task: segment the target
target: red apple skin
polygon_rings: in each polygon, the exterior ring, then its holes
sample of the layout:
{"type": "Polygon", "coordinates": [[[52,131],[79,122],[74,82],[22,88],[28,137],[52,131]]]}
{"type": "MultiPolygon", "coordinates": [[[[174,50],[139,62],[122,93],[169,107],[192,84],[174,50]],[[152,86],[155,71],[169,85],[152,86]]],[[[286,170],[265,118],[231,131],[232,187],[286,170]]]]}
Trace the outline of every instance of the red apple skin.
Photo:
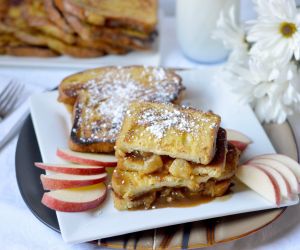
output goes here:
{"type": "MultiPolygon", "coordinates": [[[[297,178],[293,171],[287,166],[283,163],[276,161],[278,160],[267,158],[263,158],[259,156],[257,157],[255,157],[247,161],[245,164],[253,164],[257,163],[257,160],[269,160],[277,162],[282,165],[283,165],[291,172],[294,177],[293,177],[295,181],[292,185],[289,180],[289,179],[284,176],[289,184],[289,185],[291,188],[293,194],[299,194],[300,192],[300,186],[297,180],[297,178]],[[297,182],[297,187],[294,186],[295,182],[297,182]]],[[[272,165],[264,163],[265,162],[260,162],[260,163],[268,165],[271,167],[272,167],[272,165]]]]}
{"type": "Polygon", "coordinates": [[[74,188],[92,185],[100,183],[105,181],[107,176],[106,174],[103,178],[102,178],[91,180],[67,180],[51,179],[44,177],[46,176],[42,174],[40,177],[44,190],[56,190],[63,189],[74,188]]]}
{"type": "Polygon", "coordinates": [[[42,169],[51,171],[59,173],[71,174],[76,175],[93,175],[100,174],[106,171],[104,167],[93,168],[91,169],[83,167],[81,168],[71,168],[57,167],[54,165],[49,165],[42,163],[37,162],[33,164],[35,165],[35,166],[42,169]]]}
{"type": "MultiPolygon", "coordinates": [[[[292,198],[292,192],[291,187],[287,180],[282,176],[283,179],[286,185],[287,190],[288,194],[288,198],[292,198]]],[[[250,165],[253,165],[262,169],[266,171],[268,171],[264,169],[264,166],[263,164],[254,164],[256,163],[252,164],[250,162],[250,165]]],[[[271,168],[273,168],[267,165],[264,165],[266,166],[271,168]]],[[[275,177],[274,180],[276,183],[275,177]]],[[[275,171],[277,171],[276,168],[275,171]]],[[[270,176],[272,176],[271,173],[270,176]]],[[[279,172],[278,173],[281,175],[279,172]]]]}
{"type": "Polygon", "coordinates": [[[233,140],[229,140],[228,142],[232,144],[236,147],[242,152],[246,149],[249,144],[239,141],[233,140]]]}
{"type": "Polygon", "coordinates": [[[252,165],[252,166],[249,167],[254,167],[258,168],[266,174],[269,178],[272,184],[275,191],[276,205],[279,206],[280,204],[281,197],[280,190],[280,189],[276,181],[267,171],[260,167],[252,165]]]}
{"type": "Polygon", "coordinates": [[[300,180],[299,169],[298,171],[297,170],[298,167],[300,170],[300,164],[296,161],[288,156],[281,154],[262,154],[264,155],[259,155],[258,158],[263,158],[272,159],[280,162],[290,168],[294,173],[295,174],[300,186],[300,180]],[[292,163],[294,166],[293,168],[291,165],[292,163]],[[297,171],[298,172],[294,172],[294,171],[297,171]]]}
{"type": "MultiPolygon", "coordinates": [[[[276,181],[268,172],[261,168],[251,164],[244,164],[238,167],[241,168],[253,168],[257,169],[263,173],[270,181],[274,190],[275,197],[275,203],[278,207],[280,205],[281,199],[280,189],[276,181]]],[[[259,183],[258,184],[259,186],[259,183]]]]}
{"type": "Polygon", "coordinates": [[[61,158],[67,161],[80,164],[84,164],[94,166],[112,167],[115,167],[117,164],[117,162],[103,162],[95,160],[89,159],[85,159],[75,156],[74,156],[67,154],[61,150],[59,149],[57,149],[56,155],[61,158]]]}
{"type": "Polygon", "coordinates": [[[51,209],[58,211],[65,212],[81,212],[90,210],[95,208],[102,204],[105,199],[107,195],[107,188],[104,194],[104,195],[95,200],[88,202],[81,202],[83,203],[77,202],[68,202],[56,199],[48,195],[48,193],[44,193],[41,203],[51,209]]]}

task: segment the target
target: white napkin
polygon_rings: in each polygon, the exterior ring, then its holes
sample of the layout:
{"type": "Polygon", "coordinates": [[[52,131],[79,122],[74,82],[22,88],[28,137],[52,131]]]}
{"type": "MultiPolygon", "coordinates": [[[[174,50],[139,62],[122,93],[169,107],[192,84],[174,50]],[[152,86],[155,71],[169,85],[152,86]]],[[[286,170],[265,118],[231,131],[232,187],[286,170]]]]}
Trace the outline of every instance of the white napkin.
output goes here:
{"type": "MultiPolygon", "coordinates": [[[[28,100],[30,95],[37,92],[41,92],[43,90],[41,87],[28,84],[24,84],[24,88],[19,97],[14,109],[4,119],[0,121],[0,148],[19,130],[22,125],[24,120],[29,112],[29,105],[28,100]]],[[[0,94],[6,86],[12,81],[17,81],[19,80],[0,75],[0,94]]]]}

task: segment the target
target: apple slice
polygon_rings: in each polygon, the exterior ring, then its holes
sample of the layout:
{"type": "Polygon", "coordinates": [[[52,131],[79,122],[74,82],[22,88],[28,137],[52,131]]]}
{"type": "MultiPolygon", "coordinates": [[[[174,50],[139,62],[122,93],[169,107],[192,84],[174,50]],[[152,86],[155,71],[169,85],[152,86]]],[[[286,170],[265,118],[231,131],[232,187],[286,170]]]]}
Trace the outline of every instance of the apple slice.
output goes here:
{"type": "Polygon", "coordinates": [[[239,180],[245,184],[250,188],[262,196],[269,201],[277,205],[280,205],[281,200],[281,196],[279,187],[278,185],[272,176],[267,173],[264,169],[257,167],[253,165],[240,165],[237,170],[236,175],[239,180]]]}
{"type": "MultiPolygon", "coordinates": [[[[256,163],[252,164],[257,167],[261,168],[267,172],[267,173],[273,177],[273,178],[277,183],[279,187],[281,196],[284,199],[290,199],[292,196],[291,188],[290,186],[283,176],[276,170],[269,166],[262,164],[256,163]]],[[[251,165],[250,163],[249,165],[251,165]]]]}
{"type": "Polygon", "coordinates": [[[101,154],[83,153],[72,151],[68,149],[57,149],[57,153],[56,151],[57,156],[67,161],[80,164],[84,164],[93,166],[114,167],[117,165],[117,161],[115,157],[116,156],[105,154],[101,154]]]}
{"type": "Polygon", "coordinates": [[[91,175],[100,174],[106,171],[104,167],[96,166],[81,165],[71,164],[54,164],[56,163],[50,164],[37,162],[35,163],[34,163],[36,167],[46,170],[52,171],[60,173],[70,174],[79,175],[91,175]]]}
{"type": "Polygon", "coordinates": [[[226,129],[227,135],[227,140],[239,149],[239,150],[244,151],[248,145],[252,143],[252,140],[244,134],[238,131],[231,129],[226,129]]]}
{"type": "Polygon", "coordinates": [[[43,188],[46,190],[55,190],[60,189],[73,188],[91,185],[99,183],[105,181],[107,174],[105,173],[100,174],[96,175],[76,175],[66,174],[58,173],[60,174],[46,175],[42,174],[40,177],[42,182],[43,188]]]}
{"type": "Polygon", "coordinates": [[[258,158],[254,158],[247,163],[254,164],[256,164],[254,163],[263,164],[269,166],[277,170],[286,180],[289,184],[291,188],[292,193],[294,194],[298,194],[299,190],[299,187],[296,176],[295,175],[288,167],[278,161],[271,159],[258,158]]]}
{"type": "Polygon", "coordinates": [[[105,184],[101,183],[95,185],[79,188],[52,191],[44,193],[42,200],[43,204],[51,209],[58,211],[67,212],[77,212],[86,211],[98,207],[105,199],[107,193],[107,189],[105,184]]]}
{"type": "Polygon", "coordinates": [[[300,182],[300,165],[298,162],[291,158],[285,155],[281,154],[264,154],[266,155],[261,155],[256,158],[272,159],[280,162],[292,170],[296,177],[298,182],[300,182]]]}

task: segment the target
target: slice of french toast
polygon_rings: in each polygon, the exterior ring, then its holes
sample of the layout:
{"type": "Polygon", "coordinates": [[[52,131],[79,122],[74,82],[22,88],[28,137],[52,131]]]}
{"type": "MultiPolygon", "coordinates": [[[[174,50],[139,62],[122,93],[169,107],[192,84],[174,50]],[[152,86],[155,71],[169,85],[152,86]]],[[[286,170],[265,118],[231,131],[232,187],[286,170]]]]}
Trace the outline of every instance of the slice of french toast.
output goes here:
{"type": "Polygon", "coordinates": [[[41,32],[41,33],[55,38],[67,44],[75,44],[77,38],[73,35],[75,34],[68,33],[63,30],[49,19],[47,13],[47,8],[46,10],[44,4],[43,0],[26,0],[22,7],[22,16],[26,21],[29,26],[36,29],[41,32]]]}
{"type": "Polygon", "coordinates": [[[158,34],[155,30],[148,32],[141,31],[130,28],[122,27],[123,26],[119,27],[118,26],[112,27],[100,25],[94,25],[86,22],[82,20],[75,15],[66,11],[63,4],[60,0],[51,0],[55,2],[55,6],[61,13],[64,18],[69,24],[71,27],[75,28],[74,30],[80,37],[81,35],[83,39],[93,39],[98,38],[100,37],[96,35],[100,32],[102,33],[106,31],[106,30],[111,33],[106,33],[105,35],[109,36],[113,33],[125,35],[133,38],[137,38],[143,40],[149,40],[151,37],[152,39],[158,34]],[[81,33],[83,32],[84,34],[81,33]]]}
{"type": "Polygon", "coordinates": [[[147,35],[145,38],[139,38],[132,35],[136,32],[119,28],[110,28],[108,27],[91,25],[82,21],[75,16],[68,13],[64,13],[64,16],[70,25],[75,31],[83,40],[92,41],[96,43],[99,42],[104,42],[116,46],[122,47],[127,49],[146,50],[150,48],[154,39],[154,35],[152,34],[147,35]]]}
{"type": "MultiPolygon", "coordinates": [[[[119,25],[113,22],[119,22],[121,19],[111,19],[107,16],[101,16],[103,13],[96,12],[102,17],[105,17],[105,25],[100,25],[96,26],[89,23],[70,12],[64,12],[65,1],[55,0],[3,0],[0,4],[0,33],[10,33],[26,46],[21,48],[10,50],[15,47],[13,42],[7,46],[12,54],[19,55],[30,55],[30,52],[37,52],[37,56],[68,55],[74,57],[99,57],[108,54],[115,54],[120,55],[125,54],[133,50],[147,50],[153,48],[152,43],[156,34],[155,29],[146,31],[133,28],[122,23],[119,25]],[[111,25],[106,25],[106,21],[113,24],[111,25]],[[66,15],[71,17],[69,21],[66,15]],[[34,47],[38,47],[35,49],[30,49],[34,47]]],[[[83,9],[87,8],[90,12],[90,6],[107,6],[109,9],[108,13],[119,13],[119,7],[115,1],[98,1],[94,3],[89,3],[85,0],[83,0],[83,9]]],[[[2,45],[0,54],[4,54],[6,49],[2,45]]],[[[141,1],[138,5],[148,5],[141,1]]],[[[135,10],[140,7],[132,6],[135,10]]],[[[128,4],[124,2],[121,6],[128,4]]]]}
{"type": "Polygon", "coordinates": [[[33,55],[37,57],[53,57],[58,55],[58,54],[51,50],[45,47],[43,47],[31,46],[27,44],[20,40],[11,33],[6,33],[4,30],[3,34],[0,34],[0,48],[1,52],[0,53],[3,54],[15,56],[31,56],[33,55]]]}
{"type": "Polygon", "coordinates": [[[103,51],[106,53],[110,54],[121,55],[125,54],[129,52],[129,49],[123,48],[125,47],[114,45],[100,40],[94,41],[96,40],[85,40],[79,37],[77,37],[76,45],[80,47],[94,49],[103,51]]]}
{"type": "Polygon", "coordinates": [[[14,56],[29,57],[34,55],[36,57],[44,57],[42,58],[55,57],[57,56],[60,55],[53,51],[48,48],[43,47],[31,46],[28,45],[24,46],[17,46],[19,47],[13,46],[7,46],[5,49],[5,54],[14,56]]]}
{"type": "Polygon", "coordinates": [[[113,27],[123,27],[144,32],[150,32],[154,31],[157,21],[157,9],[158,5],[157,0],[129,0],[125,1],[121,0],[55,0],[57,6],[61,6],[63,8],[68,12],[76,16],[82,20],[88,23],[95,25],[99,25],[113,27]]]}
{"type": "Polygon", "coordinates": [[[71,150],[83,152],[113,152],[117,136],[120,130],[123,119],[128,106],[133,101],[175,102],[178,101],[184,88],[181,82],[181,78],[171,70],[167,70],[162,68],[138,66],[132,66],[128,67],[106,67],[89,70],[72,75],[64,79],[59,86],[59,101],[73,108],[73,124],[70,137],[69,144],[71,150]]]}
{"type": "Polygon", "coordinates": [[[167,155],[174,158],[179,158],[197,163],[206,164],[210,163],[215,154],[216,148],[216,140],[220,125],[221,119],[219,116],[210,112],[204,112],[190,108],[184,108],[176,105],[168,104],[145,102],[133,102],[129,107],[124,120],[121,131],[116,144],[117,149],[126,153],[130,153],[135,151],[151,153],[162,155],[167,155]]]}

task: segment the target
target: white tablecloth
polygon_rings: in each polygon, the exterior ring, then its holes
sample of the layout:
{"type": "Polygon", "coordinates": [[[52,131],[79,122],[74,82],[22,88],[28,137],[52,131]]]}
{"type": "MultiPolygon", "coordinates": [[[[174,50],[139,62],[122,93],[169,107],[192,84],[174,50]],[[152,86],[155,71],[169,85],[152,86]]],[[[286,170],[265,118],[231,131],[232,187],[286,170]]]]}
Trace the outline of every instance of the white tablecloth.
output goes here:
{"type": "MultiPolygon", "coordinates": [[[[15,165],[15,151],[17,139],[16,137],[0,150],[0,219],[0,249],[4,250],[41,249],[93,249],[97,247],[89,244],[70,245],[63,242],[60,234],[53,231],[39,221],[28,209],[22,199],[17,186],[15,173],[14,169],[15,165]]],[[[233,250],[244,249],[262,249],[266,250],[281,249],[283,250],[300,249],[300,206],[295,206],[288,209],[289,210],[275,222],[253,235],[247,237],[240,240],[210,248],[211,249],[229,249],[233,250]]],[[[74,70],[56,69],[22,68],[2,67],[0,70],[0,75],[4,75],[17,78],[26,84],[37,85],[43,88],[52,88],[56,86],[63,77],[75,71],[74,70]]],[[[182,56],[175,39],[175,24],[173,18],[169,18],[164,25],[162,33],[162,65],[172,67],[200,67],[189,61],[182,56]]],[[[300,145],[300,126],[298,125],[300,121],[300,115],[290,118],[292,124],[298,141],[298,145],[300,145]]]]}

